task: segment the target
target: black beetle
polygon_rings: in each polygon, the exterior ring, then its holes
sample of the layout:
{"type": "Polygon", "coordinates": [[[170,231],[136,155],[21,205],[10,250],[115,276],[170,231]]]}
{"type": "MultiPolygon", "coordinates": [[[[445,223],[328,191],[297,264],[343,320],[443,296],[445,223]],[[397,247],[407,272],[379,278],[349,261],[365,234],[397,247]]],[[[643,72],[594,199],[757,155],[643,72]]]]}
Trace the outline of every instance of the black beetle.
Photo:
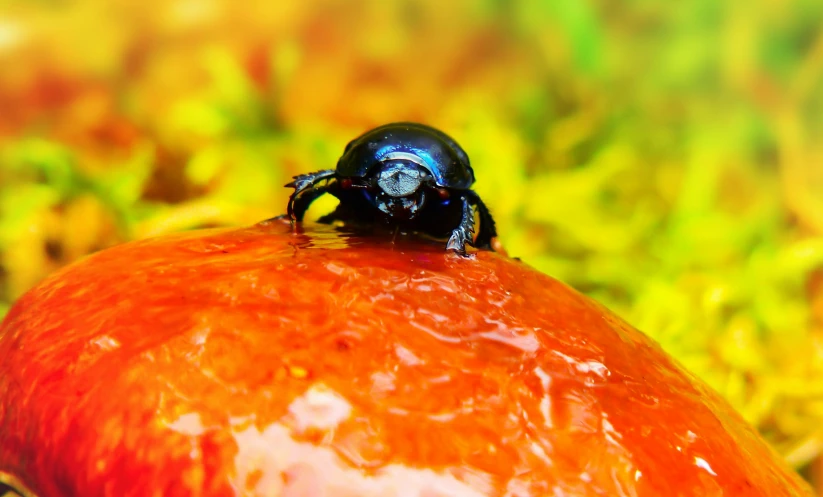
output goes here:
{"type": "Polygon", "coordinates": [[[488,209],[476,193],[470,189],[475,180],[468,156],[452,138],[437,129],[418,123],[402,122],[386,124],[369,131],[347,144],[336,168],[298,176],[285,187],[295,188],[288,202],[288,215],[292,221],[300,222],[312,202],[326,192],[341,200],[335,211],[320,218],[321,224],[337,221],[363,223],[383,222],[437,237],[449,237],[446,248],[465,256],[467,243],[478,248],[492,250],[491,243],[496,234],[495,224],[488,209]],[[474,241],[474,206],[477,210],[481,227],[474,241]],[[317,186],[320,181],[326,181],[325,185],[317,186]]]}

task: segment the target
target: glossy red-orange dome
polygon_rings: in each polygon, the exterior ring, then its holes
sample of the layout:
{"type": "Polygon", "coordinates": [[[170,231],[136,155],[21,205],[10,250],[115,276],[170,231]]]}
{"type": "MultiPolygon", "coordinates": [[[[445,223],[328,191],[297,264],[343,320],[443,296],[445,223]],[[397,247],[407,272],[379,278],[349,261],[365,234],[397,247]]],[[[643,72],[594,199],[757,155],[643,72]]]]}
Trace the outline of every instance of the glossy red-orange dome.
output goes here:
{"type": "Polygon", "coordinates": [[[652,341],[596,303],[522,263],[486,251],[469,260],[444,252],[442,243],[345,235],[324,227],[291,234],[287,223],[273,222],[246,229],[197,232],[124,245],[98,253],[57,273],[17,302],[0,329],[0,476],[15,478],[41,497],[98,496],[595,496],[809,495],[808,489],[721,398],[683,370],[652,341]]]}

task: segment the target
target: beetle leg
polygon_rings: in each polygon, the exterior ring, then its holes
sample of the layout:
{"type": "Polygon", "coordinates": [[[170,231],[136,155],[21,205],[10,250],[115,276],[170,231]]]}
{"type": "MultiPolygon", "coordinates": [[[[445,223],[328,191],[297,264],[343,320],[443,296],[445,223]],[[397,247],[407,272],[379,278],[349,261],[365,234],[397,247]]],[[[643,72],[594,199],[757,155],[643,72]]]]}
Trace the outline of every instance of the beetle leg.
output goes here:
{"type": "Polygon", "coordinates": [[[320,186],[322,187],[317,187],[293,199],[290,198],[289,213],[276,216],[266,220],[267,221],[276,221],[286,219],[293,221],[302,222],[304,216],[312,202],[330,190],[330,186],[320,186]]]}
{"type": "Polygon", "coordinates": [[[327,185],[325,186],[316,187],[309,191],[308,191],[294,199],[291,213],[291,217],[298,222],[302,222],[305,214],[312,202],[332,189],[332,185],[327,185]]]}
{"type": "Polygon", "coordinates": [[[311,187],[317,182],[335,177],[336,173],[334,169],[329,169],[327,170],[323,170],[312,173],[294,176],[293,181],[285,185],[285,187],[295,188],[298,193],[303,191],[311,187]]]}
{"type": "Polygon", "coordinates": [[[287,208],[287,213],[292,221],[301,221],[304,213],[310,203],[320,195],[308,198],[308,204],[302,207],[302,212],[296,217],[295,206],[298,196],[308,190],[314,188],[315,184],[321,181],[334,178],[336,174],[334,170],[323,170],[317,172],[308,174],[295,176],[292,181],[284,186],[296,189],[290,196],[287,208]]]}
{"type": "Polygon", "coordinates": [[[470,190],[466,193],[470,201],[477,209],[480,223],[480,227],[477,238],[474,242],[474,246],[481,249],[493,250],[491,243],[493,238],[497,237],[496,225],[487,207],[476,192],[470,190]]]}
{"type": "Polygon", "coordinates": [[[447,243],[446,250],[452,250],[463,256],[466,256],[466,244],[472,244],[474,229],[474,212],[467,196],[464,193],[460,198],[462,205],[462,218],[460,223],[453,231],[447,243]]]}

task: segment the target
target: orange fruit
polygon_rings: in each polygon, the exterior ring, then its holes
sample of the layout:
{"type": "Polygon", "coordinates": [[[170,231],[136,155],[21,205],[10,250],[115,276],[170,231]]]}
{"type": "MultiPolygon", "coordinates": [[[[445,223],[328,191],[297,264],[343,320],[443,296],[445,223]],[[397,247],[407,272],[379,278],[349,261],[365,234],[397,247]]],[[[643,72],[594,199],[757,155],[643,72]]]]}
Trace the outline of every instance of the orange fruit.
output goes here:
{"type": "Polygon", "coordinates": [[[275,221],[240,230],[210,230],[129,243],[97,253],[56,273],[16,302],[0,329],[0,476],[42,497],[85,496],[503,496],[597,495],[678,496],[811,495],[806,486],[722,398],[684,370],[655,343],[594,301],[522,263],[485,251],[465,259],[444,251],[444,243],[339,232],[326,226],[291,232],[288,223],[275,221]]]}

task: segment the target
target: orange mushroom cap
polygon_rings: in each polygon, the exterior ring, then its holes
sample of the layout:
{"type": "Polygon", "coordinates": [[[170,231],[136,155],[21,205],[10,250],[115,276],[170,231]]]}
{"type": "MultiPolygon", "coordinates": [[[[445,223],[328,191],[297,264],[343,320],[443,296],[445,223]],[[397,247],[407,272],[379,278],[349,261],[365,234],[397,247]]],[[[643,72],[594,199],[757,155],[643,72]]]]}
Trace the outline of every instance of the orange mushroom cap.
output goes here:
{"type": "Polygon", "coordinates": [[[598,495],[677,496],[810,495],[809,489],[720,396],[685,371],[654,342],[592,300],[524,264],[491,252],[477,252],[469,260],[444,251],[442,243],[341,233],[327,226],[293,233],[286,222],[273,221],[245,229],[196,232],[125,244],[93,255],[58,272],[18,301],[0,328],[0,481],[15,481],[40,497],[97,496],[506,496],[598,495]]]}

